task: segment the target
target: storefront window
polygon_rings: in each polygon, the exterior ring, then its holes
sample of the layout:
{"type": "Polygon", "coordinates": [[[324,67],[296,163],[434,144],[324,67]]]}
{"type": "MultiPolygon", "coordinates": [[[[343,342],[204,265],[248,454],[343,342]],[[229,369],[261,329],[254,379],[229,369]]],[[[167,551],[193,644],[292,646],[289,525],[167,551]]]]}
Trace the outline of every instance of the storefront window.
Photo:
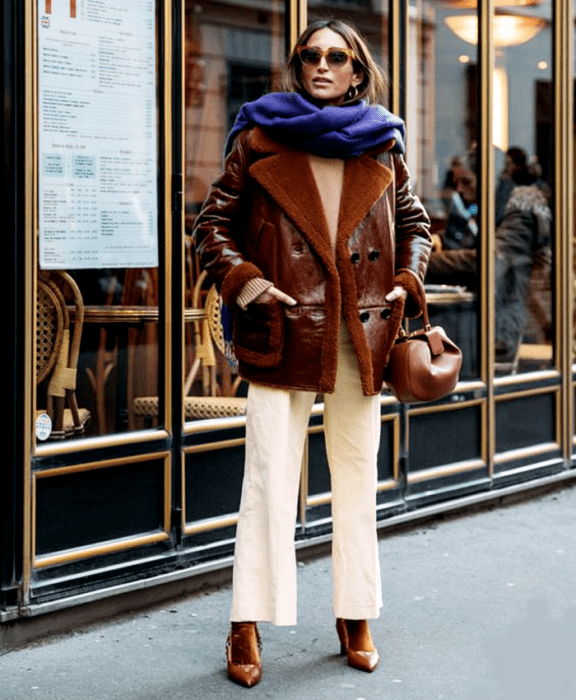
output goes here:
{"type": "Polygon", "coordinates": [[[157,3],[150,1],[124,6],[108,0],[96,3],[85,0],[38,0],[38,250],[36,343],[36,437],[38,442],[120,433],[149,425],[137,401],[146,396],[156,417],[159,411],[159,295],[162,233],[158,177],[161,154],[158,135],[157,3]]]}
{"type": "Polygon", "coordinates": [[[475,9],[463,11],[457,3],[416,0],[409,5],[409,45],[407,90],[408,164],[414,178],[416,190],[423,200],[431,219],[434,244],[426,284],[431,321],[444,327],[448,335],[461,347],[463,354],[462,380],[475,379],[479,374],[478,321],[478,280],[479,218],[476,185],[477,176],[478,110],[477,74],[478,66],[478,24],[473,22],[465,41],[458,36],[457,28],[460,21],[476,17],[475,9]]]}
{"type": "Polygon", "coordinates": [[[186,144],[185,148],[186,296],[185,321],[185,388],[184,411],[186,421],[242,414],[245,410],[246,384],[238,379],[234,366],[226,359],[219,315],[219,300],[211,281],[201,270],[191,240],[194,222],[211,184],[221,171],[225,140],[239,109],[243,104],[279,88],[279,71],[285,60],[284,23],[284,5],[274,0],[249,7],[217,2],[186,0],[185,93],[186,144]]]}
{"type": "MultiPolygon", "coordinates": [[[[553,360],[553,332],[551,280],[553,228],[551,202],[553,94],[552,90],[551,7],[550,1],[527,7],[524,2],[509,0],[498,4],[493,23],[496,62],[491,85],[493,101],[492,129],[497,177],[494,187],[496,220],[495,301],[496,316],[495,339],[496,375],[504,375],[550,367],[553,360]]],[[[412,75],[419,75],[407,104],[422,140],[418,154],[408,154],[419,162],[411,167],[418,175],[436,229],[438,250],[433,254],[427,279],[430,290],[454,287],[454,303],[446,305],[443,312],[458,315],[444,325],[464,349],[464,379],[478,374],[477,322],[469,298],[479,292],[480,221],[476,151],[478,127],[478,24],[476,3],[414,3],[411,7],[413,41],[410,59],[412,75]],[[420,175],[419,164],[425,165],[420,175]]]]}

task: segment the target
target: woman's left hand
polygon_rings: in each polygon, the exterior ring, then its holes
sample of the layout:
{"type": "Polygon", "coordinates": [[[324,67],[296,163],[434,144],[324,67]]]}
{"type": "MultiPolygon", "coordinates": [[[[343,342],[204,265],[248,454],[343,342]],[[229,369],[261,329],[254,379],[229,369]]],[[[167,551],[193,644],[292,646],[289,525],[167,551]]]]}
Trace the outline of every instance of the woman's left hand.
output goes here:
{"type": "Polygon", "coordinates": [[[408,294],[405,288],[401,286],[395,286],[391,292],[386,295],[385,300],[391,302],[395,301],[399,299],[406,299],[408,294]]]}

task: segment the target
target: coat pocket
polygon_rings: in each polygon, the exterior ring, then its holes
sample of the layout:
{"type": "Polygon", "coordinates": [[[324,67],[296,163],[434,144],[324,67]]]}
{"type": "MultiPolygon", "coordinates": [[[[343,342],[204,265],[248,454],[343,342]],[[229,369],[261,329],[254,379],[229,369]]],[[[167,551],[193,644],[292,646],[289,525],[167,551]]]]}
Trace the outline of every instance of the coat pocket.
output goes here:
{"type": "Polygon", "coordinates": [[[238,309],[235,318],[233,335],[235,355],[239,361],[256,367],[267,368],[277,368],[281,362],[284,337],[284,317],[280,302],[274,299],[270,302],[263,303],[255,302],[249,304],[246,310],[238,309]]]}

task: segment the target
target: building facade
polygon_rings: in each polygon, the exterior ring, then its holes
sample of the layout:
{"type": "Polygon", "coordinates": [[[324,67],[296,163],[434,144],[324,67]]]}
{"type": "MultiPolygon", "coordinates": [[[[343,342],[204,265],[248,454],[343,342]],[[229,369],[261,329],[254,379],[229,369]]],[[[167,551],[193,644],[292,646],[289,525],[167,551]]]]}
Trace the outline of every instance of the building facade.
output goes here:
{"type": "MultiPolygon", "coordinates": [[[[230,565],[243,466],[246,386],[226,360],[218,323],[218,297],[199,267],[190,236],[196,214],[221,166],[225,139],[240,105],[278,87],[286,54],[308,21],[333,16],[356,24],[390,77],[388,108],[406,118],[407,160],[415,188],[432,218],[438,268],[426,287],[432,321],[441,324],[465,352],[461,380],[451,396],[434,403],[403,406],[384,387],[377,506],[380,526],[535,485],[574,478],[574,109],[573,2],[562,0],[290,0],[25,0],[4,4],[2,12],[5,149],[5,208],[10,366],[6,374],[13,396],[11,447],[0,471],[0,619],[3,623],[106,596],[123,586],[148,587],[230,565]]],[[[302,548],[330,538],[330,485],[323,440],[323,396],[317,396],[304,455],[296,539],[302,548]]]]}

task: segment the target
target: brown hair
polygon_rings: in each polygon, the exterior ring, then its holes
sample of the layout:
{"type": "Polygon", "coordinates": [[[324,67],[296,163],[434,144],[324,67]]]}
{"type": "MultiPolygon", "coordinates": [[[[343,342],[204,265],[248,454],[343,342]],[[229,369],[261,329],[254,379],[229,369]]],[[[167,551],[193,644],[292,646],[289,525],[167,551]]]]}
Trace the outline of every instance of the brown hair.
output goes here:
{"type": "Polygon", "coordinates": [[[346,42],[349,48],[354,51],[355,57],[353,64],[354,72],[363,74],[362,82],[357,86],[358,93],[351,98],[346,98],[343,104],[350,104],[365,98],[368,103],[377,103],[381,101],[387,86],[387,80],[383,69],[376,63],[366,43],[355,28],[350,25],[335,19],[328,20],[319,20],[309,25],[299,38],[288,60],[283,79],[283,88],[290,92],[306,93],[301,80],[302,65],[296,51],[298,46],[306,46],[311,36],[320,29],[327,28],[339,34],[346,42]]]}

